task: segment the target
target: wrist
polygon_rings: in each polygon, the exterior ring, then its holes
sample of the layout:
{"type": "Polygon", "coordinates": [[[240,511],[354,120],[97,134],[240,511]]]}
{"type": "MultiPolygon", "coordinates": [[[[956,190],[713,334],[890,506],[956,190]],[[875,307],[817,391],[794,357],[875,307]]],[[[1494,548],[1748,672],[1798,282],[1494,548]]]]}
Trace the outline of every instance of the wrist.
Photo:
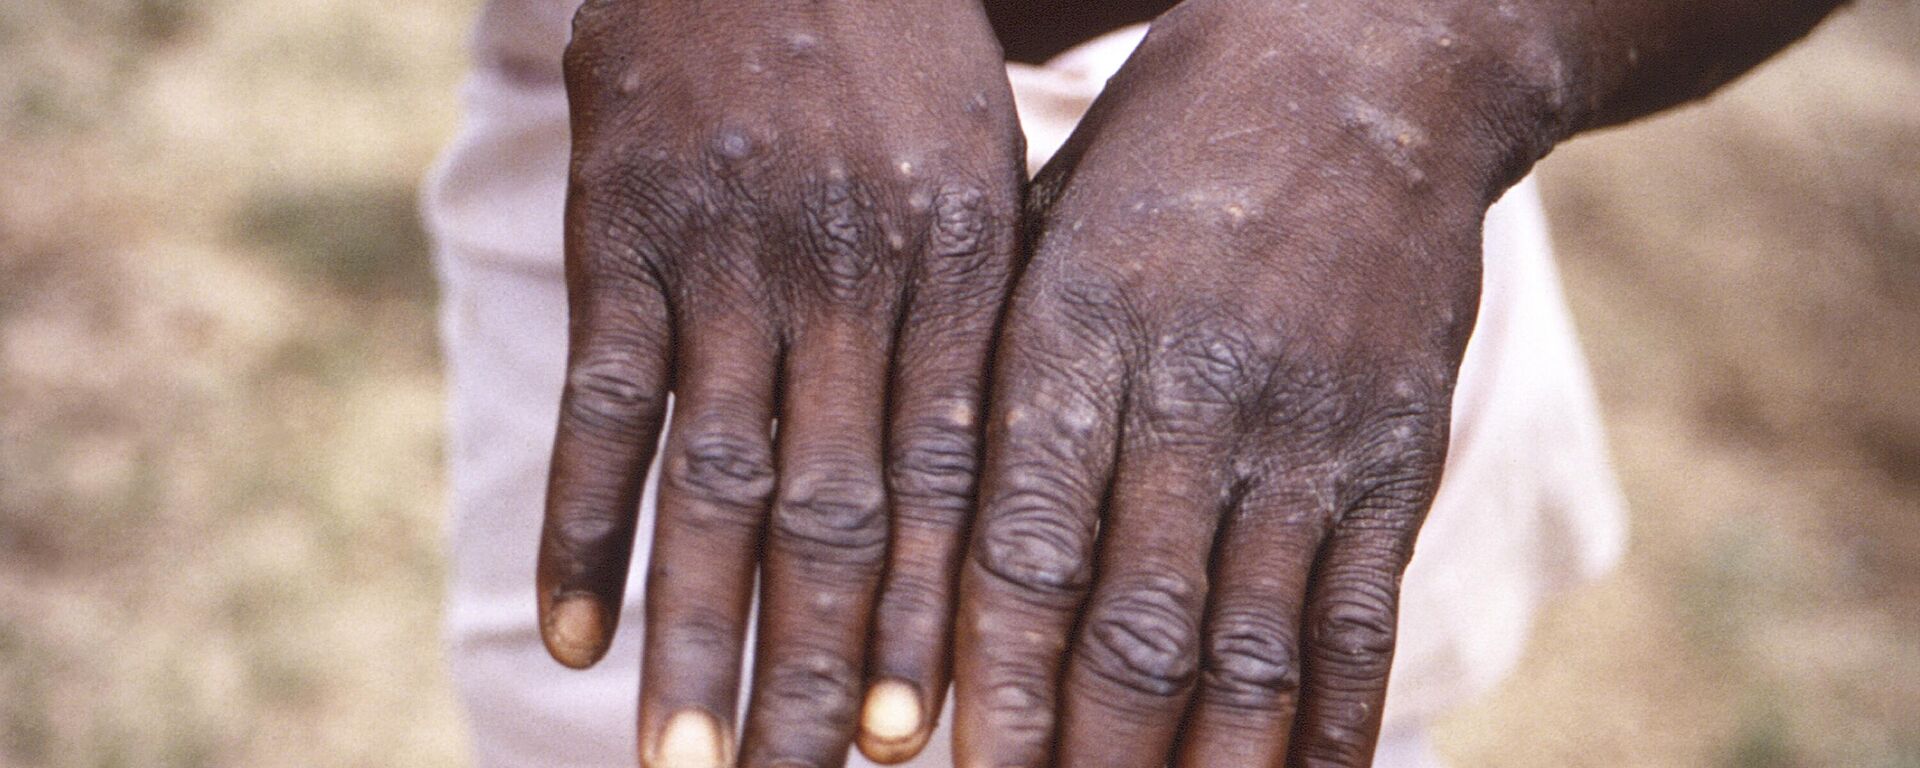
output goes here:
{"type": "Polygon", "coordinates": [[[1574,128],[1578,114],[1570,64],[1553,26],[1537,15],[1537,4],[1494,4],[1471,0],[1309,0],[1281,3],[1268,0],[1188,0],[1158,21],[1147,43],[1189,48],[1180,58],[1200,62],[1211,70],[1238,69],[1263,80],[1262,91],[1274,106],[1295,106],[1303,99],[1319,101],[1318,111],[1398,164],[1411,164],[1424,178],[1474,189],[1491,201],[1574,128]]]}

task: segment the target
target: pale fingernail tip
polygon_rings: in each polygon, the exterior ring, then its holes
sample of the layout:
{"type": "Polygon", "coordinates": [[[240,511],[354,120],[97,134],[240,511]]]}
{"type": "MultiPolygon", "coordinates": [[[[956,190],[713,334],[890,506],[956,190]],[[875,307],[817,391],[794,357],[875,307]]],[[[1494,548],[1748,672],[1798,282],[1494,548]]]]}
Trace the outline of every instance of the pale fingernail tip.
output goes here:
{"type": "Polygon", "coordinates": [[[870,688],[864,702],[862,717],[862,730],[870,737],[883,742],[896,742],[911,739],[919,733],[923,726],[924,715],[918,691],[912,685],[896,680],[882,680],[870,688]]]}
{"type": "Polygon", "coordinates": [[[575,668],[586,668],[597,662],[605,650],[607,641],[604,612],[596,598],[584,595],[572,595],[559,599],[550,609],[544,633],[547,646],[555,659],[564,665],[575,668]]]}
{"type": "Polygon", "coordinates": [[[650,768],[723,768],[727,764],[725,739],[716,719],[708,713],[697,709],[687,709],[674,714],[662,730],[650,768]]]}

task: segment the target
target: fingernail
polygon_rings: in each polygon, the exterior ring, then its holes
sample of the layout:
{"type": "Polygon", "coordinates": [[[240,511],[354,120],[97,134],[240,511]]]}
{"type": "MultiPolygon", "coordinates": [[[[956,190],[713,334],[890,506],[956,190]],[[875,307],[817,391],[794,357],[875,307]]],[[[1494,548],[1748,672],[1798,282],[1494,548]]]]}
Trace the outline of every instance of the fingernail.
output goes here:
{"type": "Polygon", "coordinates": [[[543,635],[551,655],[562,664],[577,669],[586,668],[597,662],[606,649],[607,641],[604,613],[599,600],[590,595],[574,594],[557,599],[549,611],[543,635]]]}
{"type": "Polygon", "coordinates": [[[883,742],[903,741],[917,735],[922,728],[924,716],[918,691],[912,686],[899,680],[887,679],[877,683],[870,688],[864,702],[861,726],[866,735],[883,742]]]}
{"type": "Polygon", "coordinates": [[[670,718],[661,733],[650,768],[722,768],[725,764],[725,747],[719,726],[713,716],[702,710],[688,709],[676,713],[670,718]]]}

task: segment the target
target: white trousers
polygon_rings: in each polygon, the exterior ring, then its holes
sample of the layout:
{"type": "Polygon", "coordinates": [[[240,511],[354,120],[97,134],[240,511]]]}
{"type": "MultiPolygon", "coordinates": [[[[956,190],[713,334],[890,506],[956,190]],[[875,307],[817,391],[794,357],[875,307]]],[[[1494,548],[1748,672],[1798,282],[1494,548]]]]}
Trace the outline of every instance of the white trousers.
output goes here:
{"type": "MultiPolygon", "coordinates": [[[[528,85],[482,69],[468,82],[463,127],[428,183],[424,202],[442,282],[442,334],[449,384],[450,568],[446,631],[452,673],[468,717],[476,761],[482,767],[610,768],[637,764],[635,731],[644,562],[638,562],[614,646],[601,664],[589,671],[569,671],[548,659],[538,636],[533,578],[543,495],[565,359],[566,307],[561,272],[561,228],[567,154],[566,104],[558,85],[528,85]]],[[[1624,543],[1624,513],[1606,461],[1595,403],[1555,274],[1538,196],[1530,180],[1513,189],[1489,214],[1485,231],[1486,270],[1481,313],[1456,392],[1453,439],[1444,480],[1404,584],[1398,653],[1377,765],[1387,768],[1437,766],[1424,732],[1436,715],[1496,683],[1518,659],[1537,603],[1553,590],[1608,569],[1624,543]]],[[[1132,28],[1081,46],[1044,67],[1011,66],[1010,74],[1036,165],[1052,152],[1140,37],[1132,28]]],[[[945,724],[915,766],[951,766],[945,724]]],[[[655,489],[648,483],[635,557],[647,554],[655,489]]],[[[850,765],[870,766],[855,753],[850,765]]]]}

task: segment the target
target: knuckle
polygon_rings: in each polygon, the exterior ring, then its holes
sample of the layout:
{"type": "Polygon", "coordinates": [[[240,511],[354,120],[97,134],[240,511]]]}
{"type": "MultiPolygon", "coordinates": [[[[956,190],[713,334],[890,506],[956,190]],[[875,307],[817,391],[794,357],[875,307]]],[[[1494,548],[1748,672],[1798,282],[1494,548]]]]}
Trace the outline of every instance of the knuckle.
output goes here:
{"type": "Polygon", "coordinates": [[[1347,578],[1335,585],[1318,612],[1312,631],[1316,659],[1329,666],[1332,673],[1358,680],[1381,679],[1386,675],[1394,645],[1396,620],[1392,590],[1371,579],[1347,578]]]}
{"type": "Polygon", "coordinates": [[[660,631],[659,652],[670,657],[670,662],[684,662],[673,666],[682,668],[703,667],[717,659],[728,658],[737,654],[743,631],[738,623],[727,619],[723,614],[700,605],[682,605],[670,621],[663,622],[660,631]]]}
{"type": "Polygon", "coordinates": [[[1091,672],[1126,689],[1153,697],[1167,697],[1181,693],[1192,684],[1199,664],[1197,610],[1200,590],[1186,578],[1153,573],[1112,591],[1112,596],[1094,607],[1083,642],[1083,656],[1091,672]]]}
{"type": "Polygon", "coordinates": [[[930,243],[930,251],[934,258],[976,260],[985,254],[987,241],[997,218],[987,212],[987,196],[979,187],[968,185],[952,185],[944,188],[936,195],[933,204],[933,222],[930,243]]]}
{"type": "Polygon", "coordinates": [[[708,228],[700,211],[716,201],[706,181],[691,177],[663,160],[664,154],[643,153],[627,146],[609,146],[602,142],[577,149],[570,174],[568,232],[569,257],[585,258],[591,296],[630,285],[660,290],[658,274],[674,264],[670,256],[696,232],[708,228]]]}
{"type": "MultiPolygon", "coordinates": [[[[1068,276],[1058,276],[1047,284],[1043,298],[1057,304],[1056,312],[1062,328],[1074,340],[1083,344],[1124,337],[1133,333],[1133,306],[1127,292],[1114,284],[1110,277],[1091,270],[1067,268],[1068,276]]],[[[1071,260],[1072,256],[1055,256],[1060,261],[1071,260]]],[[[1036,253],[1034,260],[1039,261],[1043,255],[1036,253]]],[[[1056,265],[1056,271],[1065,265],[1056,265]]],[[[1055,250],[1071,250],[1063,247],[1055,250]]]]}
{"type": "Polygon", "coordinates": [[[1186,363],[1184,371],[1195,384],[1226,398],[1242,397],[1251,387],[1260,355],[1257,344],[1246,334],[1233,327],[1222,327],[1193,343],[1185,351],[1186,363]]]}
{"type": "Polygon", "coordinates": [[[803,470],[784,483],[774,509],[772,523],[775,540],[783,546],[794,548],[808,559],[847,564],[876,566],[883,560],[886,544],[885,493],[877,479],[846,471],[819,472],[803,470]]]}
{"type": "Polygon", "coordinates": [[[891,487],[903,515],[927,518],[927,522],[949,525],[958,524],[968,507],[978,466],[977,441],[971,428],[956,421],[948,423],[930,423],[905,427],[889,462],[891,487]]]}
{"type": "Polygon", "coordinates": [[[931,637],[942,633],[948,618],[950,593],[943,585],[924,575],[912,576],[899,572],[889,573],[886,584],[876,604],[875,614],[880,620],[876,621],[875,628],[877,633],[913,637],[931,637]]]}
{"type": "Polygon", "coordinates": [[[1230,424],[1252,401],[1260,353],[1250,337],[1228,323],[1206,322],[1207,330],[1196,332],[1190,329],[1163,334],[1155,343],[1139,394],[1141,412],[1160,433],[1192,432],[1211,435],[1230,424]]]}
{"type": "Polygon", "coordinates": [[[1275,612],[1253,607],[1222,606],[1216,613],[1207,641],[1205,686],[1214,699],[1237,706],[1259,709],[1271,709],[1292,701],[1299,691],[1300,669],[1294,631],[1290,621],[1275,612]]]}
{"type": "Polygon", "coordinates": [[[805,712],[809,721],[827,723],[851,722],[856,705],[859,670],[847,660],[833,653],[814,650],[802,650],[783,654],[771,663],[758,691],[766,703],[785,713],[805,712]]]}
{"type": "Polygon", "coordinates": [[[557,508],[543,531],[544,547],[553,557],[550,561],[566,569],[565,578],[578,578],[613,561],[623,542],[631,542],[633,528],[631,520],[621,518],[610,505],[586,503],[582,500],[576,500],[557,508]]]}
{"type": "Polygon", "coordinates": [[[1046,698],[1042,681],[1029,677],[1003,679],[991,685],[984,700],[988,708],[998,712],[1016,716],[1029,716],[1038,713],[1044,705],[1046,698]]]}
{"type": "Polygon", "coordinates": [[[1399,399],[1360,428],[1352,442],[1347,463],[1352,469],[1343,483],[1342,495],[1348,500],[1347,520],[1350,524],[1403,526],[1414,520],[1436,492],[1447,451],[1449,408],[1425,399],[1399,399]]]}
{"type": "MultiPolygon", "coordinates": [[[[594,547],[615,537],[628,527],[621,517],[600,505],[570,505],[554,523],[551,529],[556,543],[571,548],[581,548],[594,547]]],[[[584,554],[576,551],[575,555],[584,554]]]]}
{"type": "Polygon", "coordinates": [[[685,439],[683,448],[672,456],[665,465],[663,479],[673,490],[710,505],[715,522],[752,525],[757,519],[773,491],[775,473],[767,443],[730,430],[710,429],[696,431],[685,439]]]}
{"type": "Polygon", "coordinates": [[[1355,404],[1352,387],[1341,377],[1339,365],[1325,360],[1322,354],[1295,349],[1278,353],[1262,372],[1254,401],[1258,422],[1270,433],[1280,434],[1293,441],[1323,446],[1331,445],[1343,428],[1351,422],[1355,404]]]}
{"type": "Polygon", "coordinates": [[[1438,480],[1438,463],[1430,467],[1399,465],[1360,471],[1347,482],[1343,495],[1354,500],[1347,504],[1340,520],[1341,525],[1351,528],[1370,528],[1395,531],[1408,531],[1419,523],[1421,516],[1437,490],[1438,480]]]}
{"type": "Polygon", "coordinates": [[[1037,667],[1027,664],[1001,663],[989,667],[978,700],[1001,732],[1024,741],[1051,736],[1052,725],[1048,714],[1054,695],[1050,676],[1037,667]]]}
{"type": "Polygon", "coordinates": [[[1369,426],[1358,435],[1355,441],[1356,450],[1361,458],[1373,463],[1425,464],[1436,458],[1434,451],[1445,444],[1450,413],[1449,398],[1443,394],[1428,393],[1409,381],[1399,381],[1390,385],[1381,405],[1368,415],[1369,426]]]}
{"type": "Polygon", "coordinates": [[[844,170],[834,165],[823,179],[811,185],[803,209],[806,235],[803,239],[813,272],[829,295],[837,299],[847,300],[859,298],[882,270],[883,260],[878,256],[885,251],[876,240],[874,195],[869,189],[848,179],[844,170]]]}
{"type": "Polygon", "coordinates": [[[1077,593],[1088,585],[1091,575],[1091,555],[1093,532],[1088,525],[1061,511],[1066,505],[1063,496],[1036,488],[1015,492],[997,503],[986,519],[976,558],[985,570],[1025,592],[1043,594],[1077,593]]]}
{"type": "Polygon", "coordinates": [[[662,377],[657,363],[641,350],[609,345],[602,345],[584,355],[570,366],[567,376],[566,416],[573,426],[582,427],[598,433],[640,440],[664,404],[660,389],[662,377]]]}

